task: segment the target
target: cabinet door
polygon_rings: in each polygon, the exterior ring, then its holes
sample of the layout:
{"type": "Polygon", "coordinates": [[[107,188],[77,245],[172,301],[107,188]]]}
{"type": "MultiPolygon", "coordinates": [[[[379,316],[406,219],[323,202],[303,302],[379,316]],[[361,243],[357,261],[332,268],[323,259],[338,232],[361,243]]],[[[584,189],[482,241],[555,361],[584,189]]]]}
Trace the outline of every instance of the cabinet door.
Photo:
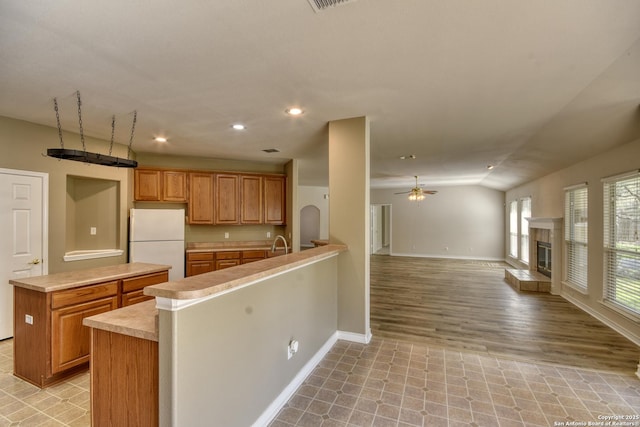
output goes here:
{"type": "Polygon", "coordinates": [[[193,172],[189,174],[188,220],[189,224],[214,224],[213,195],[214,179],[212,173],[201,173],[193,172]]]}
{"type": "Polygon", "coordinates": [[[162,201],[175,202],[187,202],[187,176],[186,172],[180,171],[163,171],[162,175],[163,179],[162,196],[162,201]]]}
{"type": "Polygon", "coordinates": [[[52,356],[51,365],[52,374],[57,373],[89,361],[90,345],[90,328],[82,324],[84,318],[117,309],[118,305],[118,296],[114,296],[62,308],[51,311],[51,352],[52,356]]]}
{"type": "Polygon", "coordinates": [[[137,201],[161,201],[161,171],[157,170],[135,169],[134,172],[134,199],[137,201]]]}
{"type": "Polygon", "coordinates": [[[216,174],[215,189],[215,223],[219,225],[230,224],[239,224],[239,176],[234,174],[216,174]]]}
{"type": "Polygon", "coordinates": [[[284,225],[286,222],[286,177],[264,176],[264,223],[274,225],[284,225]]]}
{"type": "Polygon", "coordinates": [[[262,177],[257,176],[244,175],[240,177],[241,218],[240,221],[243,224],[263,224],[263,202],[262,177]]]}
{"type": "Polygon", "coordinates": [[[216,266],[216,270],[219,270],[235,266],[240,265],[240,259],[228,259],[226,260],[222,259],[224,260],[216,260],[215,264],[216,266]]]}

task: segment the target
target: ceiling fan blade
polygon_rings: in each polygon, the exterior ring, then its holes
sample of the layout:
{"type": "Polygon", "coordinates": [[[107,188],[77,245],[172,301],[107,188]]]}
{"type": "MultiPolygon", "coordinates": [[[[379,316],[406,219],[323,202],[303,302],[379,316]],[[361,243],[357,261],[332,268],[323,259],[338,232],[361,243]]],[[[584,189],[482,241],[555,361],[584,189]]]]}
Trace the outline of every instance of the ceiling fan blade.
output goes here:
{"type": "Polygon", "coordinates": [[[432,195],[438,193],[438,191],[434,190],[422,190],[423,195],[424,194],[427,194],[432,195]]]}
{"type": "Polygon", "coordinates": [[[405,192],[401,192],[393,193],[397,195],[403,194],[407,194],[411,193],[411,191],[407,191],[405,192]]]}

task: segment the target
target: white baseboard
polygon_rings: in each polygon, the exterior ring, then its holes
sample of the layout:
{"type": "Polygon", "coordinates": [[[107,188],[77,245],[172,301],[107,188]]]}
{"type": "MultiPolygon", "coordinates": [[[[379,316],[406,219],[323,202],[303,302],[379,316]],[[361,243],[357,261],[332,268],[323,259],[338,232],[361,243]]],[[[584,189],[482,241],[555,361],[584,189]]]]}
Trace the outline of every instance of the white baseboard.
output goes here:
{"type": "Polygon", "coordinates": [[[436,255],[428,254],[406,253],[401,253],[394,252],[390,253],[391,256],[408,257],[426,258],[445,259],[458,259],[463,260],[484,261],[505,262],[505,258],[479,257],[458,255],[454,256],[450,256],[441,254],[434,254],[436,255]]]}
{"type": "Polygon", "coordinates": [[[323,345],[316,353],[303,367],[294,378],[253,424],[253,427],[259,427],[266,426],[276,417],[278,413],[300,386],[308,376],[315,368],[338,340],[339,332],[336,331],[323,345]]]}
{"type": "Polygon", "coordinates": [[[337,331],[338,339],[353,342],[364,344],[368,344],[371,340],[372,336],[371,330],[369,329],[366,334],[362,334],[343,331],[337,331]]]}
{"type": "MultiPolygon", "coordinates": [[[[569,295],[565,293],[562,293],[561,296],[568,301],[579,308],[611,328],[625,337],[631,341],[636,345],[640,346],[640,340],[630,331],[617,324],[591,308],[587,305],[569,295]]],[[[640,365],[639,370],[640,372],[640,365]]]]}
{"type": "Polygon", "coordinates": [[[369,343],[372,337],[370,329],[366,334],[362,334],[340,331],[336,331],[304,366],[287,386],[254,423],[252,427],[259,427],[266,426],[276,417],[279,412],[302,384],[304,381],[320,362],[338,340],[343,340],[365,344],[369,343]]]}

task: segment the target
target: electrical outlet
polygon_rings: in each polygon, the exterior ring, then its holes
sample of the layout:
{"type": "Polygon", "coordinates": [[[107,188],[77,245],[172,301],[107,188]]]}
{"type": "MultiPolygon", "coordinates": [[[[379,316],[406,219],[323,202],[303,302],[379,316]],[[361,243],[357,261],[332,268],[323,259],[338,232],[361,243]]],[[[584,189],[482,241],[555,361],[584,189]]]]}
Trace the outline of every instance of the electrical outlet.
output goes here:
{"type": "Polygon", "coordinates": [[[90,235],[96,235],[97,233],[97,228],[95,227],[90,227],[90,235]]]}
{"type": "Polygon", "coordinates": [[[224,233],[224,238],[227,239],[229,238],[229,233],[227,232],[224,233]]]}
{"type": "Polygon", "coordinates": [[[25,323],[31,325],[33,325],[33,316],[31,315],[25,314],[25,323]]]}
{"type": "Polygon", "coordinates": [[[292,339],[289,343],[287,350],[287,358],[288,360],[292,358],[294,354],[298,352],[299,346],[298,340],[292,339]]]}
{"type": "Polygon", "coordinates": [[[270,238],[271,236],[271,232],[267,232],[266,235],[267,238],[270,238]]]}

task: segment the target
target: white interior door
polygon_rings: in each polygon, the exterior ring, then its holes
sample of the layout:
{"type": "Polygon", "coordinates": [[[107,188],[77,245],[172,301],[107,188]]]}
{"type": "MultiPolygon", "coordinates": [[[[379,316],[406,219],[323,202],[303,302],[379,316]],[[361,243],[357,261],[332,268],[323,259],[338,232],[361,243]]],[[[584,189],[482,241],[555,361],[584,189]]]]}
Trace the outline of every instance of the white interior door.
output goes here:
{"type": "Polygon", "coordinates": [[[7,282],[11,279],[35,276],[47,274],[47,209],[48,175],[34,172],[0,169],[0,233],[3,237],[0,241],[0,339],[8,338],[13,336],[13,286],[7,282]]]}

